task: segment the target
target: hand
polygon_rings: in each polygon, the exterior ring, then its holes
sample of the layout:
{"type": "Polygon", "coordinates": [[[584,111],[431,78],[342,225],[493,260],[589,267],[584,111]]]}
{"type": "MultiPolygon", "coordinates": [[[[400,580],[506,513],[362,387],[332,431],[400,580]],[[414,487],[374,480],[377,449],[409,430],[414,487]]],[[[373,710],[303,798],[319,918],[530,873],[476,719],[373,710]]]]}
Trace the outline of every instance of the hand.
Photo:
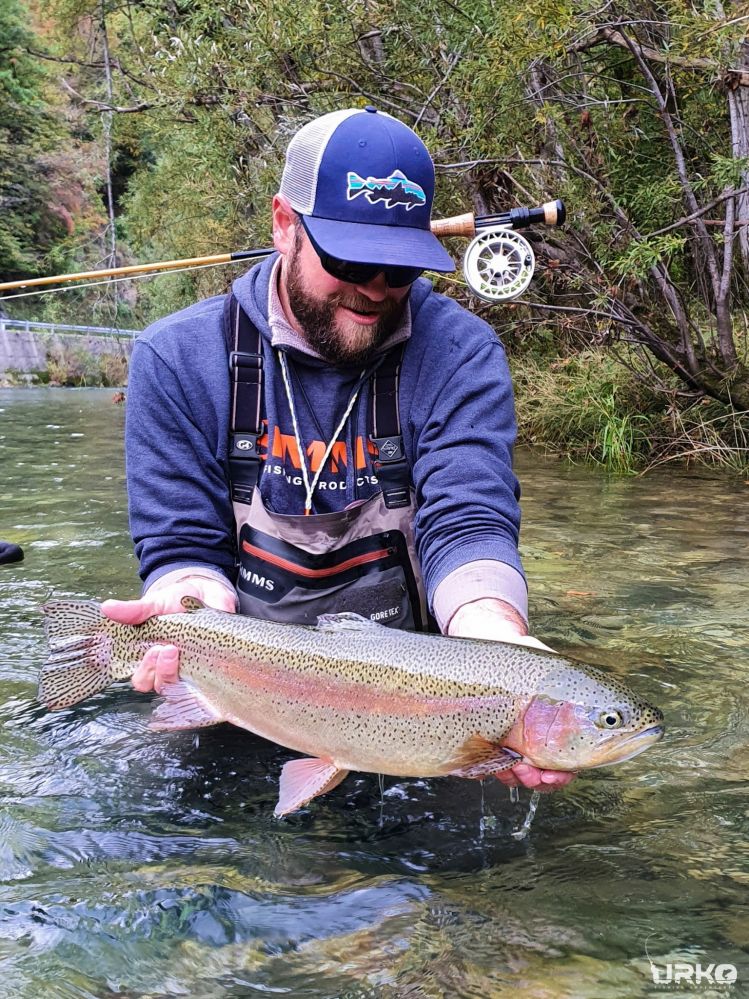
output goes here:
{"type": "Polygon", "coordinates": [[[576,775],[574,772],[543,770],[522,761],[509,770],[495,774],[496,779],[508,787],[522,786],[527,788],[544,792],[552,791],[562,787],[571,782],[576,775]]]}
{"type": "MultiPolygon", "coordinates": [[[[156,615],[184,612],[181,600],[183,596],[194,596],[212,608],[232,613],[236,611],[236,598],[229,585],[205,576],[186,576],[160,588],[157,583],[140,599],[126,601],[118,600],[103,601],[101,609],[103,614],[113,620],[123,624],[137,625],[156,615]]],[[[179,650],[174,644],[155,645],[148,649],[133,675],[132,684],[135,689],[142,692],[154,691],[161,693],[163,686],[177,681],[179,669],[179,650]]]]}
{"type": "MultiPolygon", "coordinates": [[[[537,639],[529,636],[524,620],[511,605],[493,598],[485,598],[461,606],[450,621],[448,632],[450,636],[494,640],[523,645],[548,651],[554,651],[537,639]]],[[[508,787],[521,786],[542,791],[550,791],[566,785],[576,776],[573,772],[543,770],[522,761],[511,769],[494,775],[508,787]]]]}
{"type": "Polygon", "coordinates": [[[448,626],[448,634],[453,637],[474,638],[520,644],[552,652],[551,648],[528,634],[525,622],[518,612],[509,604],[494,598],[485,598],[462,605],[455,613],[448,626]]]}

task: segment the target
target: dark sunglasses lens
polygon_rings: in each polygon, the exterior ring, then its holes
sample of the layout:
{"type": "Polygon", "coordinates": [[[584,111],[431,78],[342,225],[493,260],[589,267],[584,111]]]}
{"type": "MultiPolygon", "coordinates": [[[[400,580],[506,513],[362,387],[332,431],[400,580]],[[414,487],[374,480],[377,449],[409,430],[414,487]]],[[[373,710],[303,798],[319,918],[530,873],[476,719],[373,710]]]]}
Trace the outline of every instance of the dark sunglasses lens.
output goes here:
{"type": "Polygon", "coordinates": [[[384,272],[388,286],[392,288],[400,288],[412,284],[423,272],[423,268],[390,266],[364,263],[356,263],[338,259],[323,251],[313,237],[302,215],[302,223],[313,248],[317,254],[325,271],[333,277],[346,283],[359,284],[368,284],[379,272],[384,272]]]}
{"type": "Polygon", "coordinates": [[[392,288],[402,288],[414,282],[421,274],[423,270],[419,268],[399,267],[385,267],[375,264],[362,264],[342,261],[328,255],[321,255],[321,261],[326,271],[337,279],[348,283],[359,284],[368,284],[379,272],[384,272],[387,284],[392,288]]]}
{"type": "Polygon", "coordinates": [[[329,274],[337,279],[348,283],[359,284],[365,284],[372,280],[381,268],[376,265],[355,263],[339,260],[324,253],[320,258],[324,268],[329,274]]]}
{"type": "Polygon", "coordinates": [[[392,288],[400,288],[411,284],[423,273],[423,269],[419,268],[399,267],[384,268],[384,272],[388,286],[392,288]]]}

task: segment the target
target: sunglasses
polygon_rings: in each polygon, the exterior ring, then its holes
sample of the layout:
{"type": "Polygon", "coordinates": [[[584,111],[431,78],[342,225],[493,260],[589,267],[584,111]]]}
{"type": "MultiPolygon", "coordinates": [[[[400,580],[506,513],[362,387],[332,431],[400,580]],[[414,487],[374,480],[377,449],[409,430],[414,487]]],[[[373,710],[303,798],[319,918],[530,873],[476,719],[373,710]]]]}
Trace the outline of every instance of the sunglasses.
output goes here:
{"type": "Polygon", "coordinates": [[[302,223],[312,246],[316,253],[324,270],[331,276],[343,282],[354,284],[367,284],[380,273],[384,274],[387,285],[391,288],[401,288],[411,284],[423,273],[423,268],[363,263],[358,263],[341,260],[325,252],[316,242],[302,217],[302,223]]]}

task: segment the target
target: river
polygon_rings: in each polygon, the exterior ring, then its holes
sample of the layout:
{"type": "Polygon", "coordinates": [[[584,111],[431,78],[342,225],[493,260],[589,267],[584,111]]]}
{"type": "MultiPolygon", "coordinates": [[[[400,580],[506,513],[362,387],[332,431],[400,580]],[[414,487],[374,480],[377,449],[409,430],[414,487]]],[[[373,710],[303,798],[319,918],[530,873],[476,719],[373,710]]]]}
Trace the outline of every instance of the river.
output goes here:
{"type": "Polygon", "coordinates": [[[523,553],[530,584],[533,632],[555,648],[621,675],[666,713],[667,738],[635,761],[580,776],[569,788],[543,797],[526,840],[512,838],[528,809],[528,791],[515,803],[497,782],[401,780],[354,774],[337,789],[284,821],[272,818],[280,767],[292,754],[228,725],[195,733],[149,733],[150,698],[122,685],[67,711],[49,715],[35,701],[36,678],[45,653],[38,605],[48,596],[127,597],[138,593],[138,580],[128,534],[122,453],[123,408],[112,403],[113,390],[0,390],[0,538],[22,544],[26,561],[0,567],[0,995],[11,997],[245,997],[270,994],[319,999],[515,999],[630,999],[645,995],[749,997],[749,726],[748,718],[749,484],[670,468],[639,478],[617,478],[525,452],[516,461],[524,495],[523,553]],[[680,986],[663,984],[676,973],[680,986]]]}

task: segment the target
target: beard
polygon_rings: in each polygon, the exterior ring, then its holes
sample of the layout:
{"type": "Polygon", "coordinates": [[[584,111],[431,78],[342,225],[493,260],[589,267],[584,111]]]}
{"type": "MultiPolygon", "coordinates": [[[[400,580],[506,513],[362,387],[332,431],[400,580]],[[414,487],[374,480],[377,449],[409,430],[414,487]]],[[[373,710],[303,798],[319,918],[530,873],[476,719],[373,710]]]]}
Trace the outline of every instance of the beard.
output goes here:
{"type": "Polygon", "coordinates": [[[361,366],[371,359],[377,348],[395,332],[403,316],[408,300],[408,295],[400,301],[389,300],[374,302],[355,291],[354,287],[321,300],[316,298],[305,282],[299,262],[300,256],[301,234],[298,227],[295,232],[293,249],[287,260],[286,287],[290,307],[309,345],[327,361],[336,366],[361,366]],[[340,306],[362,312],[379,312],[378,321],[371,325],[363,325],[352,319],[336,320],[336,311],[340,306]]]}

